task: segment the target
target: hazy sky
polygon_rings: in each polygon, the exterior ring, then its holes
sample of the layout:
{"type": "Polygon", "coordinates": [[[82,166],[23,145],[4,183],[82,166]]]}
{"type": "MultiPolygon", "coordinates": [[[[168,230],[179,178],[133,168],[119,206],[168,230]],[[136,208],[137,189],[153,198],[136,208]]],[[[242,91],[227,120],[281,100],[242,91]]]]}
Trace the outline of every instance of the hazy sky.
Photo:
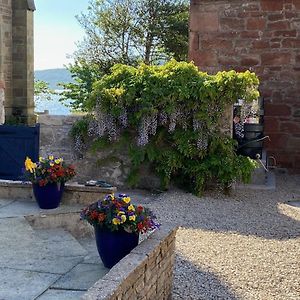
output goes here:
{"type": "Polygon", "coordinates": [[[75,18],[75,16],[87,10],[89,0],[35,0],[36,10],[34,13],[34,36],[35,40],[34,44],[35,50],[35,70],[49,69],[54,68],[61,68],[70,61],[66,56],[73,53],[76,48],[75,42],[82,40],[83,35],[83,31],[75,18]]]}

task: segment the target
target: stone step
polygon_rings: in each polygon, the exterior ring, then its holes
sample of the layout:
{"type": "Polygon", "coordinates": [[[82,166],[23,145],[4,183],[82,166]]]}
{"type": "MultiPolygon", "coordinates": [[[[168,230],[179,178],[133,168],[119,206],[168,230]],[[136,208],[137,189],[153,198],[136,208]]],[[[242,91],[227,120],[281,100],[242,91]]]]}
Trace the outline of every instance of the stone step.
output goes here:
{"type": "Polygon", "coordinates": [[[16,200],[12,201],[6,200],[0,200],[0,219],[4,218],[8,218],[12,217],[36,215],[44,216],[48,215],[63,214],[73,212],[79,213],[84,206],[83,204],[77,204],[71,205],[61,204],[58,208],[49,210],[40,209],[35,201],[27,200],[16,200]]]}

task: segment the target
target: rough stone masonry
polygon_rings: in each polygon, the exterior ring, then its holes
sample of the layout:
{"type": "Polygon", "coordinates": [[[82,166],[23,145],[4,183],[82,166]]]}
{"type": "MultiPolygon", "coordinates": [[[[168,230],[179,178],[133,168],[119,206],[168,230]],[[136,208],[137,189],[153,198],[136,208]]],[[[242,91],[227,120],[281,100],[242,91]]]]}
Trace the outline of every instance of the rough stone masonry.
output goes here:
{"type": "Polygon", "coordinates": [[[244,71],[249,69],[257,74],[260,80],[260,90],[265,102],[265,134],[270,136],[271,140],[265,144],[269,155],[276,157],[278,166],[287,168],[293,172],[300,173],[300,0],[191,0],[190,13],[190,34],[189,57],[202,70],[212,73],[222,70],[234,69],[238,71],[244,71]]]}

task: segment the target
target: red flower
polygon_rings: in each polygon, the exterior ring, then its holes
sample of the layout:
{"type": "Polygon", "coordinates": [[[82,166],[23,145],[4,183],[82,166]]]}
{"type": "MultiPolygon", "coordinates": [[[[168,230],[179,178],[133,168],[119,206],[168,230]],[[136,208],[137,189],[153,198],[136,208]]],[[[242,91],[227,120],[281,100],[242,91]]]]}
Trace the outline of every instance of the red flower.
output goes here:
{"type": "Polygon", "coordinates": [[[104,213],[99,213],[99,214],[98,218],[99,222],[103,222],[105,220],[106,216],[104,213]]]}
{"type": "Polygon", "coordinates": [[[96,220],[97,218],[98,220],[98,212],[94,211],[91,213],[91,218],[96,220]]]}
{"type": "Polygon", "coordinates": [[[138,230],[141,231],[142,231],[142,230],[144,227],[143,223],[141,222],[137,224],[138,230]]]}
{"type": "Polygon", "coordinates": [[[142,212],[144,208],[140,205],[138,205],[137,208],[137,212],[142,212]]]}
{"type": "Polygon", "coordinates": [[[47,180],[41,179],[39,182],[39,186],[45,186],[47,184],[47,180]]]}

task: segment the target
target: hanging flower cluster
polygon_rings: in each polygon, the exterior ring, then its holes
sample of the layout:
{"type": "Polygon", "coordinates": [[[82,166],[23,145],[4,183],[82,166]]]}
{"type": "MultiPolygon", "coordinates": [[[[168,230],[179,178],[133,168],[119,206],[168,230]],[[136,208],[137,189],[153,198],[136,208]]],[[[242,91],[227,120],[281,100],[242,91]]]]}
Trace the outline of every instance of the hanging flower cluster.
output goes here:
{"type": "Polygon", "coordinates": [[[116,65],[112,70],[112,74],[103,77],[94,87],[94,108],[95,120],[90,124],[89,134],[101,137],[107,136],[110,141],[116,141],[124,128],[135,128],[137,132],[136,142],[138,146],[144,146],[148,144],[152,136],[156,135],[158,127],[165,127],[171,135],[178,128],[185,130],[191,129],[198,134],[194,142],[195,146],[200,150],[206,150],[208,146],[209,136],[219,129],[217,125],[223,114],[225,106],[236,101],[240,97],[250,100],[255,99],[258,95],[256,88],[258,82],[255,74],[249,72],[239,73],[234,71],[226,72],[221,72],[216,75],[212,76],[199,72],[192,63],[178,62],[173,60],[163,66],[148,66],[142,65],[137,68],[121,65],[116,65]]]}

